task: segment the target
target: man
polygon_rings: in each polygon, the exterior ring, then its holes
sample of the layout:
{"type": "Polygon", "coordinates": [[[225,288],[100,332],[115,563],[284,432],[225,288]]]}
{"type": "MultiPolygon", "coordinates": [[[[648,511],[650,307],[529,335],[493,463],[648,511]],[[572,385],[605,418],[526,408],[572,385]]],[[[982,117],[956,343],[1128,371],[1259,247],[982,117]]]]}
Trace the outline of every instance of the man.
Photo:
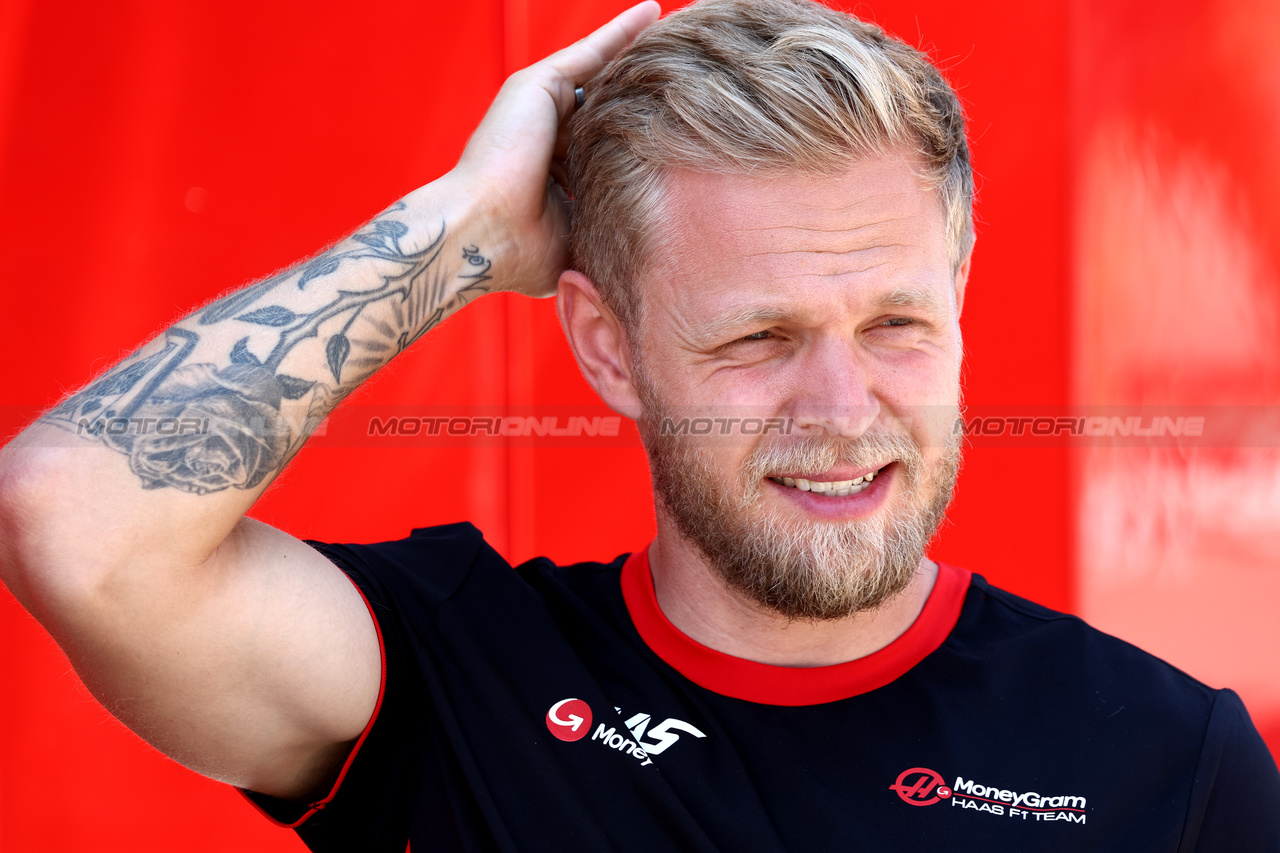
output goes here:
{"type": "Polygon", "coordinates": [[[1276,849],[1280,779],[1235,695],[1211,690],[1125,645],[922,556],[948,502],[959,459],[950,429],[959,402],[960,316],[972,244],[971,183],[959,103],[922,56],[867,26],[817,6],[780,2],[705,2],[646,30],[600,78],[596,73],[656,16],[650,3],[508,81],[454,171],[404,198],[348,240],[305,264],[198,310],[65,402],[5,449],[0,475],[3,580],[59,641],[95,695],[144,738],[193,769],[235,784],[317,850],[486,849],[696,850],[891,849],[926,841],[964,849],[1276,849]],[[426,529],[397,544],[312,547],[242,516],[322,415],[384,363],[465,303],[495,289],[547,295],[552,291],[582,373],[611,407],[639,421],[653,471],[659,534],[651,548],[610,564],[507,566],[470,526],[426,529]],[[710,418],[733,428],[705,437],[679,425],[710,418]],[[576,197],[570,259],[563,183],[576,197]]]}

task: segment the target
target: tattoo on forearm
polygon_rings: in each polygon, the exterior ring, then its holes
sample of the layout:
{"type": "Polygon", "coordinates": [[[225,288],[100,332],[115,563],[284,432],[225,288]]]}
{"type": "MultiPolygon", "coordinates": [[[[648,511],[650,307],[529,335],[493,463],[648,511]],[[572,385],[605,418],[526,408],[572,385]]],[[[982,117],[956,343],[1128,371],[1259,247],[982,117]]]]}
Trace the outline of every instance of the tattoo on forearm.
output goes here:
{"type": "Polygon", "coordinates": [[[278,473],[309,433],[338,401],[451,312],[489,290],[491,263],[476,246],[467,246],[451,264],[444,258],[445,228],[424,248],[408,252],[401,244],[409,229],[392,216],[405,207],[400,202],[352,237],[359,247],[327,252],[297,268],[277,275],[220,300],[182,322],[46,414],[44,419],[124,454],[145,489],[171,487],[194,494],[253,488],[278,473]],[[321,305],[300,312],[267,299],[291,281],[299,292],[353,263],[382,263],[381,283],[357,290],[340,290],[321,305]],[[220,326],[236,323],[256,332],[236,339],[222,364],[187,361],[202,337],[195,328],[220,326]],[[302,342],[314,338],[323,341],[324,368],[309,378],[281,371],[285,360],[302,342]],[[389,310],[366,316],[366,309],[377,302],[389,310]],[[294,408],[292,421],[281,414],[286,405],[294,408]]]}

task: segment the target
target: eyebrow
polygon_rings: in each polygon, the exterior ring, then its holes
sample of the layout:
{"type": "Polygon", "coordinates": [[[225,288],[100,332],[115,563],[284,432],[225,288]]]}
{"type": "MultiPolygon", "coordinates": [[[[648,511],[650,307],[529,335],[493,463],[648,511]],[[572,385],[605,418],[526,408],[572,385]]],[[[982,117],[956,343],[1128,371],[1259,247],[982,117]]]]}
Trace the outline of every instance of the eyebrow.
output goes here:
{"type": "Polygon", "coordinates": [[[708,345],[742,328],[760,325],[771,325],[794,318],[793,312],[779,308],[760,306],[746,306],[730,310],[709,320],[698,329],[697,338],[703,343],[708,345]]]}
{"type": "Polygon", "coordinates": [[[934,289],[902,287],[894,289],[882,295],[872,303],[876,306],[895,307],[913,307],[926,309],[939,313],[945,313],[950,310],[951,304],[944,296],[934,289]]]}

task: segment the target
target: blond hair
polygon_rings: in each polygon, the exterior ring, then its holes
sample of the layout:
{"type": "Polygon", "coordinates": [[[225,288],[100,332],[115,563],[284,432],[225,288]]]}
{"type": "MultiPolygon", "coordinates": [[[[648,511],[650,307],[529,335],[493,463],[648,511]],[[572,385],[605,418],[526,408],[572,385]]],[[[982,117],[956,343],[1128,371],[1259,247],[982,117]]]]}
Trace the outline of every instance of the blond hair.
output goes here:
{"type": "Polygon", "coordinates": [[[922,178],[938,193],[946,221],[953,271],[965,260],[973,243],[973,182],[961,104],[953,90],[923,54],[868,23],[807,0],[702,0],[650,26],[588,86],[586,102],[572,121],[568,166],[576,199],[570,242],[575,267],[594,281],[608,305],[628,326],[638,319],[636,283],[649,263],[654,235],[665,201],[664,171],[675,167],[713,173],[748,174],[793,171],[829,174],[862,157],[901,145],[918,152],[925,169],[922,178]]]}

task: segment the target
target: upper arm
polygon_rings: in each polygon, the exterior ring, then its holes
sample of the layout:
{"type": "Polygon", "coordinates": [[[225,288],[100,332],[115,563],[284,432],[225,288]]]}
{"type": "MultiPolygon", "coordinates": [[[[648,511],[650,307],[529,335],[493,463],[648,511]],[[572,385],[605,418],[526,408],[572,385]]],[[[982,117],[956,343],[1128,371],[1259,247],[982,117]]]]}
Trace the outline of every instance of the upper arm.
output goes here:
{"type": "Polygon", "coordinates": [[[208,494],[185,494],[166,489],[140,489],[125,457],[39,424],[0,450],[0,578],[61,645],[87,687],[115,716],[163,753],[205,775],[284,798],[302,798],[319,786],[341,762],[369,720],[376,704],[382,669],[377,629],[359,591],[339,568],[305,542],[241,515],[256,493],[234,488],[208,494]]]}
{"type": "Polygon", "coordinates": [[[211,777],[282,798],[303,798],[323,784],[336,770],[374,712],[382,671],[377,628],[359,591],[336,565],[305,543],[264,524],[244,518],[204,564],[166,573],[149,573],[145,589],[106,589],[98,596],[97,611],[84,617],[94,623],[59,639],[92,692],[113,713],[148,742],[186,766],[211,777]]]}

